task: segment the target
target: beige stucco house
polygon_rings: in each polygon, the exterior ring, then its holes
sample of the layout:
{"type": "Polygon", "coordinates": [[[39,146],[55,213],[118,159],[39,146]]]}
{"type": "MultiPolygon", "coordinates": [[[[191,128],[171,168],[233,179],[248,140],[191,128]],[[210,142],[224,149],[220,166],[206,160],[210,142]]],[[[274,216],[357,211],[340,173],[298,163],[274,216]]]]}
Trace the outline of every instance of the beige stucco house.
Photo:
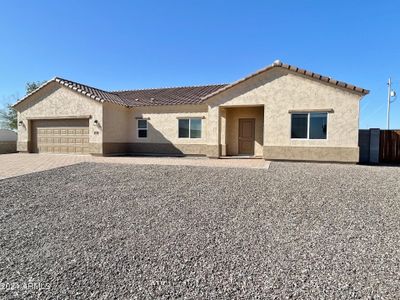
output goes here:
{"type": "Polygon", "coordinates": [[[107,92],[96,88],[59,78],[52,79],[14,105],[18,113],[18,152],[40,152],[104,155],[121,154],[168,154],[205,155],[213,158],[239,155],[261,157],[271,160],[296,160],[321,161],[358,162],[359,100],[369,92],[364,89],[305,70],[276,61],[271,65],[231,84],[107,92]]]}

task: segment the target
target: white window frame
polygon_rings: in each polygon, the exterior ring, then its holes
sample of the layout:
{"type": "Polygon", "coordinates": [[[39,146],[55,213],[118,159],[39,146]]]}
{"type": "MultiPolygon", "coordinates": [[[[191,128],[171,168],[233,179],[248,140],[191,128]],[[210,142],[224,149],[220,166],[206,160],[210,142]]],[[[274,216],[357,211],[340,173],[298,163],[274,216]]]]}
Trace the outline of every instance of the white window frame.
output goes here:
{"type": "Polygon", "coordinates": [[[295,140],[306,141],[310,140],[311,141],[326,141],[328,140],[328,136],[329,130],[328,131],[329,116],[329,112],[327,111],[308,111],[310,112],[304,111],[294,111],[290,112],[290,132],[289,132],[291,140],[295,140]],[[327,117],[327,127],[326,138],[324,139],[311,139],[309,138],[310,132],[310,119],[311,113],[326,113],[327,117]],[[307,114],[307,138],[293,138],[291,137],[292,127],[292,115],[295,114],[307,114]]]}
{"type": "Polygon", "coordinates": [[[178,139],[191,139],[198,140],[203,138],[203,118],[201,117],[181,117],[183,118],[178,118],[178,128],[177,133],[178,139]],[[201,123],[201,125],[200,129],[201,129],[200,133],[200,137],[192,138],[191,135],[191,119],[199,119],[201,123]],[[179,137],[179,121],[182,120],[189,120],[189,137],[179,137]]]}
{"type": "Polygon", "coordinates": [[[137,124],[136,122],[137,128],[137,139],[147,139],[148,137],[148,119],[146,119],[140,118],[142,119],[137,119],[137,124]],[[146,128],[139,128],[139,121],[146,121],[146,128]],[[139,130],[146,130],[146,137],[140,137],[139,134],[139,130]]]}

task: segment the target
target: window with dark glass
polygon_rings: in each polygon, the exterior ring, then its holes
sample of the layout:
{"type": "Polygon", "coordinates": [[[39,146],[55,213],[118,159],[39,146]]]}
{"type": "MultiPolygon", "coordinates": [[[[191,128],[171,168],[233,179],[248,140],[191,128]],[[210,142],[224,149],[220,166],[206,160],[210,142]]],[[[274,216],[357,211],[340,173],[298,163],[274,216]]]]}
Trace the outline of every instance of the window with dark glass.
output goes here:
{"type": "Polygon", "coordinates": [[[147,120],[143,119],[138,119],[137,122],[137,134],[138,138],[147,138],[148,134],[148,127],[147,120]]]}
{"type": "Polygon", "coordinates": [[[201,132],[202,122],[201,118],[189,118],[187,119],[179,119],[178,122],[178,137],[181,138],[201,138],[201,132]]]}
{"type": "Polygon", "coordinates": [[[308,114],[306,113],[292,113],[291,128],[291,138],[297,138],[302,139],[300,138],[306,139],[307,137],[308,123],[308,114]]]}
{"type": "Polygon", "coordinates": [[[327,139],[327,112],[313,112],[311,113],[292,113],[291,118],[291,138],[296,139],[327,139]]]}
{"type": "Polygon", "coordinates": [[[194,118],[190,119],[190,138],[201,138],[201,119],[197,118],[194,118]]]}
{"type": "Polygon", "coordinates": [[[179,119],[179,138],[189,138],[189,119],[179,119]]]}
{"type": "Polygon", "coordinates": [[[326,139],[327,135],[327,113],[310,113],[310,123],[309,138],[312,139],[326,139]]]}

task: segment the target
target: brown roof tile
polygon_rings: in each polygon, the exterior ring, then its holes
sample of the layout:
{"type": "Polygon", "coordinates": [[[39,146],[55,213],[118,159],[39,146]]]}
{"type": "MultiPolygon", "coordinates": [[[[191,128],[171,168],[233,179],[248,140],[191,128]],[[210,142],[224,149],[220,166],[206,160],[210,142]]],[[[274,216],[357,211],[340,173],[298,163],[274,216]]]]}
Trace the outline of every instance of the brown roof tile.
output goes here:
{"type": "Polygon", "coordinates": [[[149,106],[170,105],[199,104],[203,102],[202,98],[207,95],[225,86],[226,84],[199,86],[177,87],[149,89],[118,91],[109,92],[69,80],[58,77],[55,77],[33,92],[27,95],[15,104],[14,107],[20,103],[43,87],[54,81],[73,90],[93,99],[100,102],[108,102],[128,107],[149,106]]]}
{"type": "Polygon", "coordinates": [[[73,90],[84,95],[93,99],[100,102],[109,102],[120,105],[127,106],[123,100],[119,96],[112,93],[108,92],[86,85],[82,84],[69,80],[58,77],[55,77],[42,85],[37,89],[30,93],[25,96],[12,106],[14,107],[24,101],[39,90],[53,82],[56,82],[73,90]]]}
{"type": "Polygon", "coordinates": [[[124,100],[127,105],[132,107],[139,106],[149,106],[168,105],[191,104],[200,104],[203,102],[202,98],[209,94],[214,92],[227,85],[225,84],[220,84],[218,85],[195,86],[189,87],[174,87],[168,88],[146,89],[139,90],[117,91],[111,92],[116,95],[117,95],[124,100]]]}
{"type": "Polygon", "coordinates": [[[126,106],[126,103],[119,96],[109,92],[86,85],[82,84],[72,81],[57,77],[56,76],[55,81],[76,91],[94,99],[98,101],[103,101],[126,106]]]}
{"type": "Polygon", "coordinates": [[[327,83],[333,85],[361,94],[366,95],[369,91],[359,87],[327,77],[290,65],[281,63],[280,61],[276,61],[271,65],[237,81],[231,84],[222,84],[199,86],[160,88],[135,90],[115,91],[106,91],[69,80],[57,77],[47,82],[38,89],[27,95],[15,104],[15,106],[22,102],[43,87],[54,81],[84,95],[100,102],[108,102],[128,107],[151,106],[170,105],[199,104],[203,103],[211,97],[235,86],[257,75],[277,67],[284,68],[289,70],[327,83]]]}

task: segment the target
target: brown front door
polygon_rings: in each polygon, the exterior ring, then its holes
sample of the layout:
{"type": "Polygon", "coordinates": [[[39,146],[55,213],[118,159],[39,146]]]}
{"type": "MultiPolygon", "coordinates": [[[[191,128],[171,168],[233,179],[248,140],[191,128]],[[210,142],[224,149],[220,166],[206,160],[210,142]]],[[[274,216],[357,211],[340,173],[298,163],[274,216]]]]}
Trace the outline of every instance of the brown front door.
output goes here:
{"type": "Polygon", "coordinates": [[[238,148],[238,153],[241,155],[254,155],[255,135],[255,119],[239,119],[239,129],[238,148]]]}

